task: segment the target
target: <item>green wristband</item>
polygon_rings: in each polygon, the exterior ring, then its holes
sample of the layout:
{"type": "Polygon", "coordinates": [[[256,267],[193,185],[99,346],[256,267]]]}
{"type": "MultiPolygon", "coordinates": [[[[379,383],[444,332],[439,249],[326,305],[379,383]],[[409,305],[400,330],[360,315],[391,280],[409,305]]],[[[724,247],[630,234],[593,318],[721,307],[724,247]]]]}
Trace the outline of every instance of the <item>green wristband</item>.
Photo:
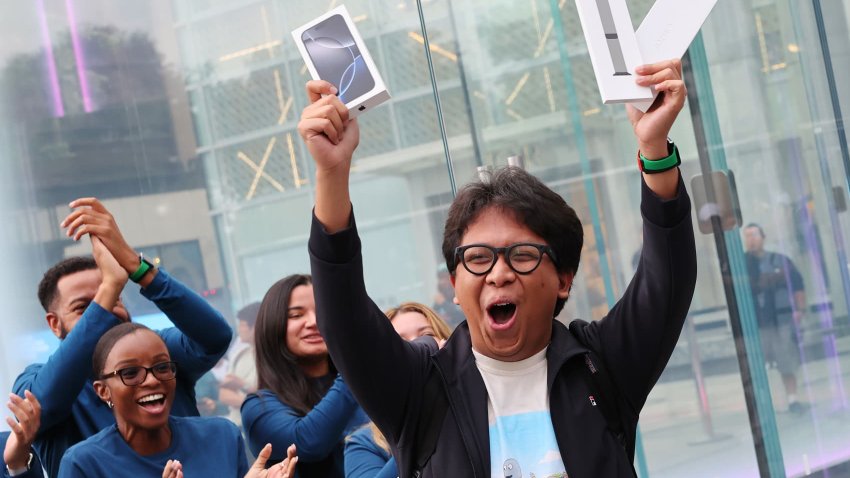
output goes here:
{"type": "Polygon", "coordinates": [[[153,265],[148,261],[140,254],[139,258],[140,260],[140,264],[136,271],[132,273],[129,277],[130,280],[137,283],[141,280],[148,271],[152,269],[153,265]]]}
{"type": "Polygon", "coordinates": [[[681,161],[678,150],[674,143],[668,141],[668,156],[657,160],[650,160],[644,157],[639,151],[638,160],[639,169],[644,173],[651,174],[661,173],[677,167],[681,164],[681,161]]]}

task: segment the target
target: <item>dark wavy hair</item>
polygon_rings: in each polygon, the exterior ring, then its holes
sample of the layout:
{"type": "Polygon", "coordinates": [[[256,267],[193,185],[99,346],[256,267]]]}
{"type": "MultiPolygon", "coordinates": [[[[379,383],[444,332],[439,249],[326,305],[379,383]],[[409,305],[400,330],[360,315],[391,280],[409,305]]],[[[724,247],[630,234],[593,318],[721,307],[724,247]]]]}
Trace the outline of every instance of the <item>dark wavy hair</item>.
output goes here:
{"type": "Polygon", "coordinates": [[[57,263],[45,272],[38,286],[37,296],[45,312],[49,312],[52,305],[58,295],[58,282],[64,277],[79,272],[98,268],[97,264],[91,256],[75,257],[67,258],[57,263]]]}
{"type": "MultiPolygon", "coordinates": [[[[555,264],[557,271],[575,274],[578,268],[583,241],[583,227],[577,215],[564,199],[536,178],[522,169],[510,166],[496,170],[483,180],[472,182],[463,187],[451,204],[445,226],[442,250],[449,272],[454,276],[458,265],[455,251],[468,228],[485,209],[494,207],[513,213],[516,219],[542,238],[554,251],[557,258],[555,264]]],[[[553,318],[563,309],[566,299],[557,298],[553,318]]]]}
{"type": "MultiPolygon", "coordinates": [[[[274,393],[282,402],[305,415],[322,399],[327,389],[308,379],[297,362],[296,358],[287,347],[285,338],[287,333],[289,303],[293,289],[299,286],[312,284],[311,275],[296,274],[285,277],[271,286],[261,302],[255,326],[255,355],[259,389],[267,389],[274,393]]],[[[328,356],[331,372],[337,372],[328,356]]]]}

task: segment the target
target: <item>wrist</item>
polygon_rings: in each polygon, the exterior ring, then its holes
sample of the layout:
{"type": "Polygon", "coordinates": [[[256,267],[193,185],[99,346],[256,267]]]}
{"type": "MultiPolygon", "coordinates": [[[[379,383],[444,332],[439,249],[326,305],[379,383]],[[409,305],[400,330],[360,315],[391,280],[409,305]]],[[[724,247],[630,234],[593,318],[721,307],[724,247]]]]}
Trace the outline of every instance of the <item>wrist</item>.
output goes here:
{"type": "Polygon", "coordinates": [[[108,279],[104,279],[99,286],[92,302],[94,302],[107,311],[111,311],[117,303],[124,286],[124,284],[119,284],[108,279]]]}
{"type": "Polygon", "coordinates": [[[659,140],[646,141],[648,142],[639,141],[639,150],[647,160],[656,160],[665,158],[669,155],[668,148],[668,141],[666,137],[659,140]]]}
{"type": "Polygon", "coordinates": [[[6,463],[7,471],[10,476],[16,476],[30,470],[33,457],[33,453],[29,451],[22,456],[14,456],[7,460],[4,455],[4,460],[6,463]]]}
{"type": "Polygon", "coordinates": [[[134,250],[128,247],[121,255],[119,263],[124,270],[130,275],[134,273],[138,269],[140,260],[140,255],[134,250]]]}

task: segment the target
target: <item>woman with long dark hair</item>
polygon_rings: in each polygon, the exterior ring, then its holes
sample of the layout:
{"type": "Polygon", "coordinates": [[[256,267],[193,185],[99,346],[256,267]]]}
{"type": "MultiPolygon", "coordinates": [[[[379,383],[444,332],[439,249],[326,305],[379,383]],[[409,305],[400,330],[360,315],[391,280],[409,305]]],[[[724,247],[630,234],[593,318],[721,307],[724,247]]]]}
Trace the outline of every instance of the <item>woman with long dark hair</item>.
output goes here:
{"type": "Polygon", "coordinates": [[[354,429],[369,421],[336,371],[317,327],[312,283],[309,275],[291,275],[275,283],[267,292],[261,304],[255,327],[255,338],[258,391],[248,396],[241,408],[243,424],[250,448],[255,455],[267,443],[272,443],[271,463],[283,459],[286,455],[276,452],[293,443],[297,446],[299,466],[296,473],[299,478],[343,478],[343,438],[354,429]]]}

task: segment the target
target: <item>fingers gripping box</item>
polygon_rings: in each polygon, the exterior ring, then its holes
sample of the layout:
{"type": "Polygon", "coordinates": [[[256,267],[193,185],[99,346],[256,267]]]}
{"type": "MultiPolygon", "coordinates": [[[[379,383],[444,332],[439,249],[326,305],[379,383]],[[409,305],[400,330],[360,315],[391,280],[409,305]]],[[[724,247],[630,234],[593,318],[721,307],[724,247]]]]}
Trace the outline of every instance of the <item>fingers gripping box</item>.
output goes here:
{"type": "MultiPolygon", "coordinates": [[[[645,63],[654,63],[674,58],[682,58],[716,4],[718,0],[656,0],[654,4],[635,33],[635,38],[645,63]]],[[[653,100],[631,103],[640,110],[646,112],[652,105],[657,92],[654,92],[653,100]]]]}
{"type": "Polygon", "coordinates": [[[349,116],[353,118],[364,112],[372,109],[391,98],[388,91],[358,31],[345,6],[342,5],[291,32],[293,37],[313,79],[328,81],[338,89],[337,95],[349,110],[349,116]]]}

